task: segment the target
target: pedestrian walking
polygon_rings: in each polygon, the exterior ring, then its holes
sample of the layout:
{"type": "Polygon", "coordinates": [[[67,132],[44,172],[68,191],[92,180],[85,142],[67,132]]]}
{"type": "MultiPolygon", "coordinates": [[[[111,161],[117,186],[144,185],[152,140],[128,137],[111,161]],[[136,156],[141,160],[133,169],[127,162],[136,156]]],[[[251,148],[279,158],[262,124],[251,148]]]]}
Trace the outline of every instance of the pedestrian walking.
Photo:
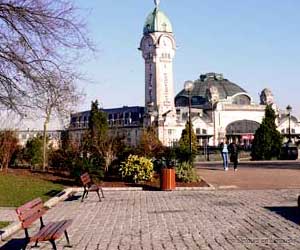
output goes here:
{"type": "Polygon", "coordinates": [[[234,171],[237,171],[238,161],[238,145],[234,142],[233,142],[229,145],[230,161],[231,162],[232,162],[234,167],[234,171]]]}
{"type": "Polygon", "coordinates": [[[220,146],[222,147],[220,147],[221,149],[221,153],[223,161],[223,166],[225,171],[229,170],[228,169],[228,146],[227,142],[223,143],[223,141],[220,146]]]}

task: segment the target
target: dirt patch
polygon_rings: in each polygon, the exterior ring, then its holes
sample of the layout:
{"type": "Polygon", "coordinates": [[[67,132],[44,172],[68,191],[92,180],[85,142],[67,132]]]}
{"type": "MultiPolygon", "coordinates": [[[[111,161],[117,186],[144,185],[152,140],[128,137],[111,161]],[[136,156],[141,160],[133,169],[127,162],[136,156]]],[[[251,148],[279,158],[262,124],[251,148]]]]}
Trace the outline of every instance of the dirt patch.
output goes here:
{"type": "MultiPolygon", "coordinates": [[[[40,171],[32,171],[28,169],[16,169],[10,168],[7,173],[0,173],[1,174],[11,174],[15,175],[32,177],[49,181],[62,184],[66,186],[79,186],[72,178],[68,177],[67,173],[42,172],[40,171]]],[[[159,176],[160,175],[156,174],[151,182],[146,182],[138,184],[126,182],[121,180],[119,176],[113,176],[107,177],[102,181],[98,183],[103,187],[142,187],[147,190],[155,190],[160,188],[160,181],[159,176]]],[[[199,182],[186,183],[180,182],[176,182],[176,187],[210,187],[203,179],[199,182]]]]}

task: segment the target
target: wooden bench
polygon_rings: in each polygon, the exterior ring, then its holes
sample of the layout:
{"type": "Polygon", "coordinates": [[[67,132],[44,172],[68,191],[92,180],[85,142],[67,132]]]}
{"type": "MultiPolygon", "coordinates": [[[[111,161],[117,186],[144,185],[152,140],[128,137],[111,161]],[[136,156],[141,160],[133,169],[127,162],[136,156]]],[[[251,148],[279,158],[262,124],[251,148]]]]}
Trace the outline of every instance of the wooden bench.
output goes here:
{"type": "Polygon", "coordinates": [[[104,198],[104,196],[103,192],[102,187],[99,186],[93,183],[88,173],[85,173],[80,176],[83,185],[84,191],[82,197],[81,202],[83,202],[84,198],[87,198],[89,192],[96,192],[98,196],[100,202],[101,202],[101,198],[99,193],[99,189],[100,190],[102,194],[102,198],[104,198]]]}
{"type": "Polygon", "coordinates": [[[18,217],[22,224],[22,228],[24,229],[26,238],[27,244],[31,242],[35,242],[35,246],[37,248],[38,242],[47,241],[51,243],[54,250],[57,250],[55,240],[61,237],[64,232],[68,245],[66,246],[71,247],[68,236],[67,232],[67,228],[72,224],[72,220],[63,220],[49,223],[45,225],[42,216],[47,212],[43,205],[41,198],[37,198],[17,208],[16,211],[18,217]],[[29,236],[28,228],[38,219],[40,220],[40,228],[38,232],[33,236],[29,236]]]}

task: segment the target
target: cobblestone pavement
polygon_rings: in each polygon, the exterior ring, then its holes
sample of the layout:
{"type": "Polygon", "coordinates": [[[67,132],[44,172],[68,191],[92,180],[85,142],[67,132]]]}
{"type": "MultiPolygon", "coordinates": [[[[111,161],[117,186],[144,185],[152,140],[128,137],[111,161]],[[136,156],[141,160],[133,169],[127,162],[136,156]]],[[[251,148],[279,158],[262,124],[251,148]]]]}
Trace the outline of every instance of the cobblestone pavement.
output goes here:
{"type": "MultiPolygon", "coordinates": [[[[157,250],[164,249],[177,250],[192,249],[281,249],[300,249],[299,222],[300,218],[296,205],[300,189],[290,189],[286,190],[228,190],[206,191],[176,191],[172,192],[144,191],[111,191],[105,193],[106,197],[102,202],[98,202],[95,195],[91,194],[83,204],[77,199],[62,202],[50,210],[45,217],[45,221],[73,218],[74,221],[69,230],[69,234],[74,250],[92,250],[109,249],[113,250],[120,249],[129,250],[152,249],[157,250]]],[[[23,237],[23,232],[20,232],[7,242],[2,243],[2,249],[12,249],[17,250],[21,248],[6,248],[19,237],[23,237]]],[[[40,243],[40,249],[51,249],[50,243],[40,243]]],[[[62,249],[66,239],[62,238],[58,243],[58,249],[62,249]]]]}
{"type": "Polygon", "coordinates": [[[15,208],[4,208],[0,207],[0,221],[7,221],[12,222],[18,220],[18,218],[15,211],[15,208]]]}

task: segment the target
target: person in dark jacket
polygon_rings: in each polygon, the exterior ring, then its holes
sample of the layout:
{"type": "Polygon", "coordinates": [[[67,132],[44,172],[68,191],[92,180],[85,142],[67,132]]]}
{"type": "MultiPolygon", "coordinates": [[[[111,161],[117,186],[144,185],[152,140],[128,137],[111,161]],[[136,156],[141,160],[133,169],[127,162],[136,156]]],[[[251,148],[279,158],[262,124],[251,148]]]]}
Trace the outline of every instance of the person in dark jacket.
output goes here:
{"type": "Polygon", "coordinates": [[[238,159],[238,146],[234,141],[229,145],[230,161],[231,162],[232,162],[234,166],[234,171],[237,171],[238,159]]]}

